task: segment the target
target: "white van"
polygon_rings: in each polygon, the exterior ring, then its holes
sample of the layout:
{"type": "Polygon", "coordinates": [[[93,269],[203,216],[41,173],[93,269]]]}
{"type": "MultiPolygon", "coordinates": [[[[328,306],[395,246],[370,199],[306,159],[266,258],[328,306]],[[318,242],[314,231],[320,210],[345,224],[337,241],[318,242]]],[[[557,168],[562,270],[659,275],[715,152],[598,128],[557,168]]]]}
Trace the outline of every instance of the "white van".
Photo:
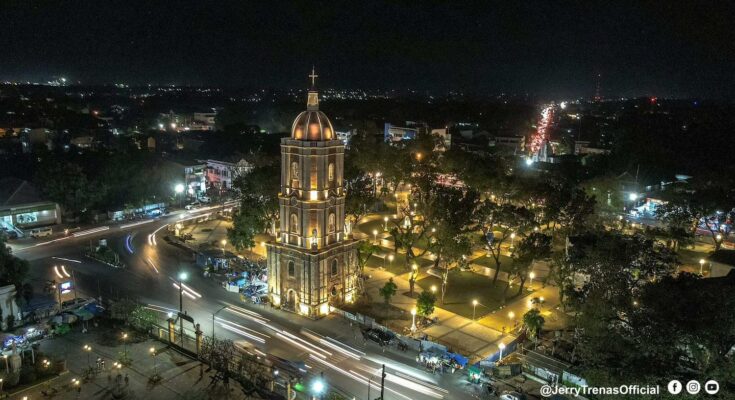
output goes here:
{"type": "Polygon", "coordinates": [[[46,237],[52,235],[53,232],[51,227],[46,227],[44,228],[36,228],[31,230],[29,234],[29,236],[35,238],[39,238],[46,237]]]}

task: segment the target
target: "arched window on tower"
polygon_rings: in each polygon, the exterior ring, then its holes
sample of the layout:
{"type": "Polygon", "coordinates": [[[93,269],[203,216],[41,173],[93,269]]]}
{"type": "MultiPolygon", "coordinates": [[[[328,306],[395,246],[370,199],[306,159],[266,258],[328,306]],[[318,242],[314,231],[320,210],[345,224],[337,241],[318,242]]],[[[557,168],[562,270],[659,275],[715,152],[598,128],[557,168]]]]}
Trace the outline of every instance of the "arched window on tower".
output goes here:
{"type": "Polygon", "coordinates": [[[335,178],[334,173],[335,175],[335,170],[334,163],[329,163],[328,168],[328,180],[331,184],[333,182],[335,178]]]}
{"type": "Polygon", "coordinates": [[[299,180],[299,166],[298,162],[295,161],[291,163],[291,179],[294,180],[299,180]]]}
{"type": "Polygon", "coordinates": [[[291,214],[290,221],[290,231],[293,233],[297,233],[299,232],[299,228],[298,217],[296,214],[291,214]]]}
{"type": "Polygon", "coordinates": [[[336,259],[334,259],[333,261],[332,259],[330,271],[332,276],[334,276],[338,274],[338,264],[336,259]]]}
{"type": "Polygon", "coordinates": [[[289,261],[288,266],[288,276],[291,277],[295,277],[295,265],[293,261],[289,261]]]}
{"type": "Polygon", "coordinates": [[[336,220],[335,215],[334,213],[330,213],[328,217],[328,232],[330,233],[334,233],[336,225],[336,220]]]}

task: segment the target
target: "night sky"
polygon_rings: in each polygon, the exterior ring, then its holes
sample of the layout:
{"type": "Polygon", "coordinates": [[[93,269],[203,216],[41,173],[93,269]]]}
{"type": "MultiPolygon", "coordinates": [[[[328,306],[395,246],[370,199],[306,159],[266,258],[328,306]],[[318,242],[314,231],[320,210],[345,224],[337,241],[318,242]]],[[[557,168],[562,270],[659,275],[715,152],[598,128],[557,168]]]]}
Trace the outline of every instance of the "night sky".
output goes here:
{"type": "Polygon", "coordinates": [[[735,94],[735,6],[726,2],[686,1],[600,1],[556,2],[508,1],[481,5],[456,1],[387,2],[374,0],[322,2],[180,1],[4,1],[0,7],[0,80],[45,80],[62,75],[82,83],[177,84],[280,88],[305,86],[311,65],[316,64],[322,86],[342,88],[449,90],[494,93],[530,93],[543,96],[593,96],[596,73],[601,73],[604,96],[633,95],[720,97],[735,94]]]}

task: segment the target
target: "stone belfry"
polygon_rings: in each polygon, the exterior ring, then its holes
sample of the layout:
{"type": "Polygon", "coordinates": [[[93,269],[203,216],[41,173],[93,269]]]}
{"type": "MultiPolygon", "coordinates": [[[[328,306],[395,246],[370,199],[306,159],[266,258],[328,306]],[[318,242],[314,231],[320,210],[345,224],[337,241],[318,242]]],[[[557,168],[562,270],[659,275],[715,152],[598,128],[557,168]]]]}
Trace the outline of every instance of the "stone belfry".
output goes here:
{"type": "Polygon", "coordinates": [[[344,144],[336,136],[331,122],[319,108],[318,92],[315,87],[316,74],[312,68],[310,90],[308,91],[306,111],[301,112],[293,122],[290,137],[281,139],[281,168],[279,202],[280,214],[280,231],[275,241],[267,243],[268,284],[271,301],[284,309],[313,318],[318,318],[330,312],[330,304],[354,301],[356,285],[356,257],[357,241],[345,238],[344,225],[345,191],[343,177],[344,155],[344,144]]]}

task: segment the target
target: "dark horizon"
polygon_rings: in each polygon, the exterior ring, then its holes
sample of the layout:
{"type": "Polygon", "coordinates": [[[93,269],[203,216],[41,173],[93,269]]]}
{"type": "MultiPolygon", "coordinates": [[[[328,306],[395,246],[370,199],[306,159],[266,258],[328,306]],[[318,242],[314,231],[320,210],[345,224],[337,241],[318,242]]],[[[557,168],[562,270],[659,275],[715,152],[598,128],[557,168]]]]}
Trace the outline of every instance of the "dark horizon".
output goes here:
{"type": "Polygon", "coordinates": [[[137,1],[51,5],[17,1],[7,5],[0,15],[5,31],[0,43],[6,54],[0,60],[0,80],[44,81],[60,76],[89,85],[123,83],[136,86],[173,84],[187,86],[275,88],[280,89],[306,87],[308,71],[316,64],[320,87],[352,89],[386,89],[447,92],[528,94],[548,98],[592,97],[596,91],[598,73],[603,97],[722,98],[735,94],[733,34],[727,23],[735,16],[731,3],[708,3],[706,8],[691,3],[553,4],[539,2],[478,6],[433,2],[418,8],[387,2],[343,4],[320,2],[259,3],[255,4],[186,2],[169,5],[137,1]]]}

